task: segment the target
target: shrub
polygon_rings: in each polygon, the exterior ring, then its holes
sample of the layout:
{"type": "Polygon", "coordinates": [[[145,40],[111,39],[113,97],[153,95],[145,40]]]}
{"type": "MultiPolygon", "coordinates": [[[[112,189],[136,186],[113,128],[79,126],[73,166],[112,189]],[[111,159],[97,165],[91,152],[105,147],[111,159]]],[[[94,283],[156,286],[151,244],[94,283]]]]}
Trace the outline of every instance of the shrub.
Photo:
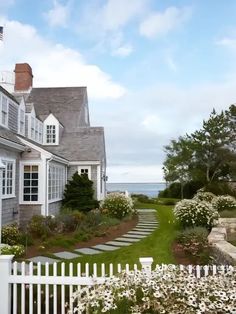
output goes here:
{"type": "MultiPolygon", "coordinates": [[[[160,191],[158,196],[164,198],[175,198],[180,199],[181,197],[181,183],[177,182],[173,182],[175,183],[171,183],[165,190],[161,191],[160,191]]],[[[190,182],[186,182],[183,187],[183,197],[186,198],[192,198],[197,191],[198,189],[202,187],[202,183],[198,181],[188,181],[190,182]]]]}
{"type": "Polygon", "coordinates": [[[215,198],[212,202],[213,207],[217,210],[219,211],[228,210],[235,210],[236,208],[236,199],[234,197],[227,195],[223,195],[215,198]]]}
{"type": "Polygon", "coordinates": [[[64,212],[57,216],[56,215],[57,231],[59,233],[68,232],[72,232],[76,230],[78,226],[84,219],[84,214],[80,212],[76,211],[64,211],[64,212]]]}
{"type": "Polygon", "coordinates": [[[236,192],[234,188],[229,184],[231,183],[225,182],[212,182],[204,187],[204,190],[207,191],[214,193],[216,195],[230,195],[236,197],[236,192]]]}
{"type": "Polygon", "coordinates": [[[178,234],[176,238],[177,242],[181,244],[183,249],[189,256],[189,257],[193,257],[194,259],[198,258],[199,263],[201,264],[205,264],[209,263],[209,255],[210,249],[208,243],[207,237],[209,232],[206,228],[200,227],[194,227],[192,228],[187,228],[178,234]]]}
{"type": "Polygon", "coordinates": [[[210,192],[206,192],[201,190],[199,190],[193,198],[193,199],[197,201],[201,201],[212,202],[213,200],[216,196],[216,195],[210,192]]]}
{"type": "Polygon", "coordinates": [[[99,206],[99,203],[94,198],[93,181],[89,180],[87,175],[79,175],[77,171],[73,176],[72,178],[66,186],[65,190],[64,195],[63,205],[74,210],[84,211],[86,212],[99,206]]]}
{"type": "Polygon", "coordinates": [[[16,258],[19,257],[23,256],[25,252],[25,250],[23,245],[17,245],[9,246],[11,245],[7,245],[1,248],[1,254],[4,255],[14,255],[16,258]]]}
{"type": "Polygon", "coordinates": [[[186,199],[177,203],[174,208],[174,214],[176,218],[180,223],[183,227],[203,226],[208,228],[212,226],[214,222],[214,220],[218,218],[218,213],[213,207],[210,203],[204,201],[200,202],[199,202],[195,200],[186,200],[186,199]]]}
{"type": "Polygon", "coordinates": [[[23,234],[20,232],[19,227],[17,224],[10,224],[12,225],[7,225],[2,228],[2,242],[9,245],[16,245],[22,243],[23,234]]]}
{"type": "Polygon", "coordinates": [[[131,194],[131,198],[135,201],[143,203],[150,203],[152,202],[152,198],[151,200],[147,195],[141,194],[131,194]]]}
{"type": "Polygon", "coordinates": [[[37,237],[47,237],[53,234],[53,233],[56,229],[57,225],[56,220],[54,217],[50,216],[46,216],[46,217],[40,215],[36,215],[32,217],[29,223],[28,228],[29,233],[37,237]]]}
{"type": "Polygon", "coordinates": [[[133,203],[131,198],[119,193],[110,193],[101,204],[101,207],[104,213],[105,212],[116,218],[120,219],[124,217],[129,214],[134,212],[133,207],[133,203]]]}
{"type": "Polygon", "coordinates": [[[232,267],[228,267],[227,272],[205,277],[197,278],[193,275],[189,274],[187,268],[181,271],[176,265],[171,265],[164,267],[160,265],[148,276],[143,271],[136,271],[122,272],[119,276],[106,279],[105,283],[98,285],[95,278],[94,281],[95,285],[88,287],[82,287],[73,295],[74,303],[74,310],[70,309],[69,314],[76,312],[89,314],[96,313],[122,313],[127,314],[135,313],[144,314],[151,313],[155,314],[162,313],[181,314],[179,313],[195,314],[205,313],[210,314],[235,313],[236,288],[235,284],[236,280],[236,270],[232,267]]]}

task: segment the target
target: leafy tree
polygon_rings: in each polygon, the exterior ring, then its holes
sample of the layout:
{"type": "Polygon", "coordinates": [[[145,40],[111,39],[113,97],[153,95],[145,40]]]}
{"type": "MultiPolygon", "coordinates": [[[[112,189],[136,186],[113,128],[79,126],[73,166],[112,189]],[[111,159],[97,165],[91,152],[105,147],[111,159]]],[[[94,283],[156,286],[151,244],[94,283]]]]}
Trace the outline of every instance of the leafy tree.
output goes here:
{"type": "Polygon", "coordinates": [[[76,172],[65,188],[63,203],[64,206],[73,209],[73,210],[88,211],[94,208],[98,207],[98,203],[94,198],[93,181],[89,180],[87,175],[80,175],[76,172]]]}
{"type": "Polygon", "coordinates": [[[189,135],[189,134],[183,137],[179,137],[178,140],[171,140],[170,145],[165,146],[166,158],[164,162],[164,175],[167,182],[180,182],[182,186],[182,197],[184,184],[190,180],[202,182],[202,185],[207,185],[213,182],[226,179],[227,180],[232,176],[236,169],[235,154],[232,145],[235,141],[236,131],[235,123],[236,119],[236,109],[234,106],[230,111],[222,112],[218,115],[215,110],[213,110],[208,120],[204,121],[202,128],[189,135]]]}

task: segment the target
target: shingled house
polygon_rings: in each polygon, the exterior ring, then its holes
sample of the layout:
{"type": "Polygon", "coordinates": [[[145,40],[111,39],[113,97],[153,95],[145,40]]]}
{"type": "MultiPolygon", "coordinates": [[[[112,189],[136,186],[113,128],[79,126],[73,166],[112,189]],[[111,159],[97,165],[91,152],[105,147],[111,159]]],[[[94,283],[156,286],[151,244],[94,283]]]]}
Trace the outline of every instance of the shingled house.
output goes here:
{"type": "Polygon", "coordinates": [[[90,124],[87,91],[86,87],[33,88],[32,68],[27,63],[15,65],[14,83],[2,75],[0,85],[0,158],[5,166],[2,181],[2,215],[3,225],[17,221],[23,224],[34,214],[50,215],[59,212],[65,184],[77,170],[80,174],[86,174],[92,180],[96,199],[100,200],[104,198],[106,191],[106,161],[104,131],[103,127],[91,127],[90,124]]]}

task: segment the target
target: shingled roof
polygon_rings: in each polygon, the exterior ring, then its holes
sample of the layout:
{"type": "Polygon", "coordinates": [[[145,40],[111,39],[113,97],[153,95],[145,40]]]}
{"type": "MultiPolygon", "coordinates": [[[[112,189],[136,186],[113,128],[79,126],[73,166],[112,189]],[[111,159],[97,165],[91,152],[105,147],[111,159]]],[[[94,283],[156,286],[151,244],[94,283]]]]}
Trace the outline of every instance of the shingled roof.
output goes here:
{"type": "Polygon", "coordinates": [[[10,141],[18,144],[23,145],[22,142],[18,139],[17,134],[16,134],[9,130],[1,126],[0,127],[0,137],[10,141]]]}
{"type": "Polygon", "coordinates": [[[33,104],[37,115],[42,121],[51,113],[60,121],[67,131],[72,132],[76,131],[78,127],[84,127],[83,122],[81,122],[82,109],[87,102],[87,91],[86,87],[53,87],[49,88],[32,88],[29,96],[25,102],[33,104]]]}
{"type": "Polygon", "coordinates": [[[103,127],[86,127],[84,128],[79,128],[78,132],[69,133],[65,132],[62,137],[58,146],[44,146],[44,148],[52,153],[60,156],[70,161],[96,161],[105,159],[105,146],[104,131],[103,127]]]}

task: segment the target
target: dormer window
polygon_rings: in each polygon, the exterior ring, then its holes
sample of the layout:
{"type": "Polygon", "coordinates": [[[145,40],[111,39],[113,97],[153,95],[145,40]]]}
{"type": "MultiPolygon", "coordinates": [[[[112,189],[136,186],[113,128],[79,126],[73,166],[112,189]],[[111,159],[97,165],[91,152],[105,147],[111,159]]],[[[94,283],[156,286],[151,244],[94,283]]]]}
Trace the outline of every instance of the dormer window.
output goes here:
{"type": "Polygon", "coordinates": [[[33,117],[31,117],[31,139],[34,139],[35,137],[35,118],[33,117]]]}
{"type": "Polygon", "coordinates": [[[56,126],[54,125],[47,125],[46,128],[46,144],[55,144],[56,142],[56,126]]]}
{"type": "Polygon", "coordinates": [[[8,102],[6,97],[2,96],[2,111],[1,109],[2,117],[2,125],[7,126],[7,122],[8,110],[8,102]]]}
{"type": "Polygon", "coordinates": [[[51,113],[44,121],[44,145],[59,145],[60,135],[62,131],[63,127],[60,123],[58,119],[51,113]]]}

